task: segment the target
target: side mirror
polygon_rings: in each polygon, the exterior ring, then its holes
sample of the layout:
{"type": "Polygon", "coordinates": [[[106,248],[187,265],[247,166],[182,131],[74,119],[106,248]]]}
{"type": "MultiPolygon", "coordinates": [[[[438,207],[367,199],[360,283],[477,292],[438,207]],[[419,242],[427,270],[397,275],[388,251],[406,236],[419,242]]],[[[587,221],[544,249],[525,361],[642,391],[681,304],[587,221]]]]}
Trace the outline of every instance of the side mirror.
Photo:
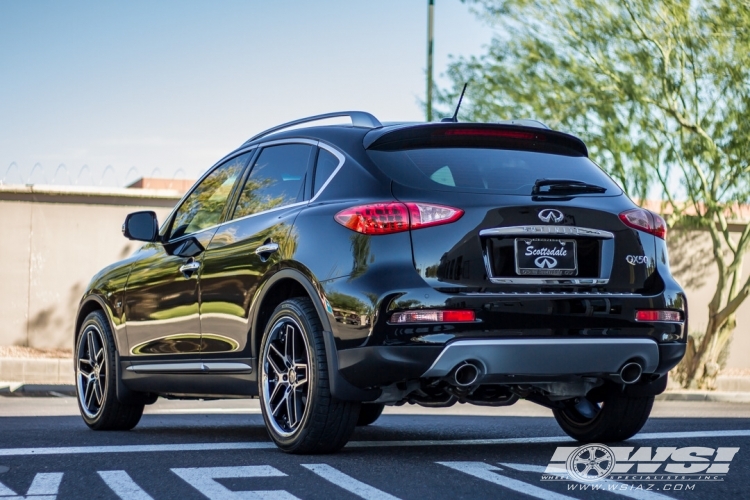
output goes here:
{"type": "Polygon", "coordinates": [[[152,211],[141,211],[128,214],[122,228],[123,235],[128,239],[142,241],[151,242],[156,241],[158,233],[158,224],[156,214],[152,211]]]}

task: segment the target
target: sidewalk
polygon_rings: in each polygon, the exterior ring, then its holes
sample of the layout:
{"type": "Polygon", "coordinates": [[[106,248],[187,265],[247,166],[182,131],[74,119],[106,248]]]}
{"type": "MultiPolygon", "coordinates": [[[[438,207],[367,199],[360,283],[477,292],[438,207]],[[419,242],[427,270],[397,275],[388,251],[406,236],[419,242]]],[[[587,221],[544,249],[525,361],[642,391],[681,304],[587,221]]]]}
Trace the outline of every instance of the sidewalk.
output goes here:
{"type": "MultiPolygon", "coordinates": [[[[71,395],[75,393],[74,364],[70,358],[60,358],[0,357],[0,396],[18,396],[71,395]]],[[[716,391],[683,390],[670,390],[658,396],[656,400],[677,401],[700,401],[750,403],[750,376],[731,376],[718,376],[716,391]]]]}

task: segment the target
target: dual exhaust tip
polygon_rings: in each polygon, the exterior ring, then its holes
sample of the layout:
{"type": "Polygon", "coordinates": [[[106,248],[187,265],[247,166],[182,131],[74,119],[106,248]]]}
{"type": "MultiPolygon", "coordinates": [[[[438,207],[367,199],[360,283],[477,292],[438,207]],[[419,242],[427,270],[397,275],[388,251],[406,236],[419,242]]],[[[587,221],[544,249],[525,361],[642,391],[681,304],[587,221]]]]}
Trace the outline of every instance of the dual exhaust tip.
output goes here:
{"type": "Polygon", "coordinates": [[[638,381],[642,375],[643,369],[641,364],[637,362],[633,361],[624,364],[618,373],[619,377],[624,384],[632,384],[638,381]]]}
{"type": "MultiPolygon", "coordinates": [[[[466,387],[474,385],[482,375],[483,371],[477,364],[471,361],[464,361],[455,368],[453,372],[453,382],[460,387],[466,387]]],[[[618,375],[623,384],[633,384],[639,380],[643,372],[643,366],[638,362],[632,361],[624,364],[619,371],[618,375]]]]}

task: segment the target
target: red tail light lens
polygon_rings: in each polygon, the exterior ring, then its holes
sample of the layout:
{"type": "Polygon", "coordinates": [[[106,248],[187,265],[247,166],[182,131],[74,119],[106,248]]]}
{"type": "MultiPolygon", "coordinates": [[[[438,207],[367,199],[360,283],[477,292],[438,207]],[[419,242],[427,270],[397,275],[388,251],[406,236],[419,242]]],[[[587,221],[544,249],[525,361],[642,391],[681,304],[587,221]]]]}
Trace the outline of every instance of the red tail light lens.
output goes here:
{"type": "Polygon", "coordinates": [[[334,217],[337,222],[354,231],[364,234],[373,235],[388,234],[454,222],[462,216],[465,211],[458,209],[440,205],[420,203],[406,203],[392,202],[390,203],[380,203],[357,206],[339,212],[334,217]]]}
{"type": "Polygon", "coordinates": [[[476,319],[474,311],[468,310],[414,310],[395,313],[391,316],[390,323],[413,323],[446,322],[474,322],[476,319]]]}
{"type": "Polygon", "coordinates": [[[635,229],[641,230],[658,237],[662,239],[666,239],[667,226],[665,220],[660,216],[645,209],[637,208],[620,213],[619,218],[627,225],[635,229]]]}
{"type": "Polygon", "coordinates": [[[636,321],[649,322],[682,322],[682,314],[680,311],[664,310],[636,310],[636,321]]]}

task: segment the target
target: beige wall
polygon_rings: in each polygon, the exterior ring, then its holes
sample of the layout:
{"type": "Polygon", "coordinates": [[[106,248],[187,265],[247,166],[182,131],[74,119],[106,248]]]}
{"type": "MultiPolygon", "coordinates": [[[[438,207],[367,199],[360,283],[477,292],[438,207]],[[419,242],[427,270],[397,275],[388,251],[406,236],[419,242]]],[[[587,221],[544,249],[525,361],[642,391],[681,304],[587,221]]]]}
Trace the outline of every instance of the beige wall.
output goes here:
{"type": "MultiPolygon", "coordinates": [[[[154,210],[162,221],[179,198],[179,192],[139,189],[112,189],[10,186],[0,186],[0,345],[18,345],[46,349],[71,347],[75,314],[81,295],[92,276],[101,268],[132,253],[139,244],[123,238],[120,228],[127,213],[139,210],[154,210]]],[[[716,269],[712,259],[710,239],[705,231],[681,232],[671,231],[669,237],[670,257],[673,273],[688,293],[691,332],[704,330],[707,322],[707,305],[716,282],[716,269]]],[[[750,368],[750,299],[738,311],[738,324],[729,359],[728,368],[750,368]]],[[[745,280],[750,272],[750,258],[744,270],[745,280]]]]}
{"type": "MultiPolygon", "coordinates": [[[[708,305],[714,294],[718,273],[714,261],[711,241],[708,231],[679,231],[673,230],[668,232],[668,242],[672,272],[686,291],[688,298],[690,332],[704,332],[708,321],[708,305]]],[[[750,299],[747,299],[740,307],[737,314],[737,327],[734,333],[726,368],[750,368],[750,299]]],[[[747,253],[743,270],[743,284],[750,274],[750,254],[747,253]]],[[[738,231],[744,228],[743,224],[735,226],[738,231]]]]}
{"type": "Polygon", "coordinates": [[[106,190],[0,186],[0,275],[2,279],[0,289],[0,345],[18,345],[42,349],[71,348],[75,316],[80,298],[91,277],[101,268],[132,253],[139,244],[123,238],[121,226],[127,213],[139,210],[154,210],[161,219],[166,216],[179,198],[179,193],[172,191],[110,189],[106,190]]]}

